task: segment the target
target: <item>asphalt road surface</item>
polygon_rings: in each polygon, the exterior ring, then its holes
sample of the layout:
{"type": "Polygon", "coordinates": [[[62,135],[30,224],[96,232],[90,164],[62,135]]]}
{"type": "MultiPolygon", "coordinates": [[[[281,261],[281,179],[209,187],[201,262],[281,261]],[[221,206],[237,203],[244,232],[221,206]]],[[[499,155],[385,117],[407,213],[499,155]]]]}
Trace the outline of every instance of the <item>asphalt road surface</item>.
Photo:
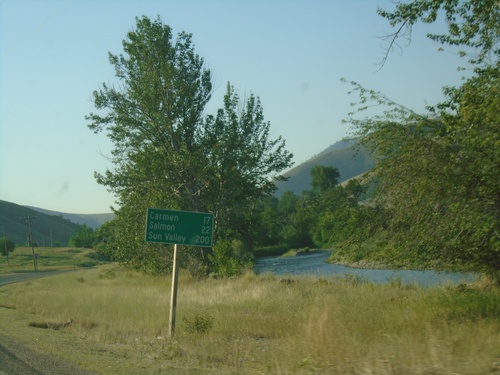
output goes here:
{"type": "Polygon", "coordinates": [[[50,271],[36,272],[16,273],[1,275],[0,278],[0,286],[6,285],[10,284],[24,281],[32,279],[44,277],[56,275],[62,273],[69,272],[72,270],[60,270],[56,271],[50,271]]]}

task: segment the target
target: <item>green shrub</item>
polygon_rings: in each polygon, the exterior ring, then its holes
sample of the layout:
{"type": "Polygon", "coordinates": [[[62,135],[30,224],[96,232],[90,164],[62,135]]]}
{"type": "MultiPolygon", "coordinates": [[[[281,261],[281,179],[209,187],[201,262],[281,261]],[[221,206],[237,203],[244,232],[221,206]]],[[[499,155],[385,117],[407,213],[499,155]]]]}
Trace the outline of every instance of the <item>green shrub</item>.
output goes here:
{"type": "Polygon", "coordinates": [[[86,256],[91,259],[98,261],[102,261],[107,262],[105,261],[110,261],[110,257],[107,255],[99,253],[95,251],[90,251],[86,256]]]}
{"type": "Polygon", "coordinates": [[[213,325],[213,317],[209,315],[204,316],[198,313],[190,317],[183,317],[183,326],[186,331],[190,333],[195,333],[202,334],[207,332],[213,325]]]}
{"type": "Polygon", "coordinates": [[[290,248],[288,245],[273,245],[275,246],[260,247],[254,250],[253,254],[254,254],[255,258],[271,256],[280,256],[286,253],[290,248]]]}
{"type": "Polygon", "coordinates": [[[16,246],[14,242],[9,239],[9,238],[4,236],[0,238],[0,253],[5,256],[9,255],[7,254],[15,250],[16,246]]]}
{"type": "Polygon", "coordinates": [[[215,274],[222,277],[230,277],[240,275],[251,260],[251,253],[247,250],[242,242],[237,240],[229,241],[231,240],[219,240],[213,248],[213,253],[208,256],[213,266],[215,274]]]}
{"type": "Polygon", "coordinates": [[[102,279],[115,279],[117,276],[117,274],[115,270],[113,269],[109,270],[107,270],[104,272],[99,273],[99,278],[102,279]]]}
{"type": "Polygon", "coordinates": [[[79,263],[76,264],[76,267],[89,268],[91,268],[96,266],[100,263],[99,262],[91,260],[87,261],[83,261],[79,263]]]}

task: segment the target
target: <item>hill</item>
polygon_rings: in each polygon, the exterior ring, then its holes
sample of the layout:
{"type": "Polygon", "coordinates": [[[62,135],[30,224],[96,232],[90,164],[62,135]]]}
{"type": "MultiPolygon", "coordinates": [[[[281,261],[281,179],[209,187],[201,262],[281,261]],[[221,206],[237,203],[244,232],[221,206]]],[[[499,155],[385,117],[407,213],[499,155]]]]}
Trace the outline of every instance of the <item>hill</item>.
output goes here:
{"type": "Polygon", "coordinates": [[[85,225],[94,229],[98,228],[105,223],[112,220],[116,216],[112,213],[98,214],[78,214],[58,212],[36,207],[30,206],[26,206],[38,212],[46,214],[51,216],[56,215],[61,216],[69,220],[74,223],[82,225],[85,224],[85,225]]]}
{"type": "Polygon", "coordinates": [[[280,196],[286,191],[291,191],[296,194],[300,195],[303,191],[311,189],[311,181],[310,170],[317,165],[338,167],[340,174],[340,183],[371,170],[374,166],[374,161],[366,150],[355,148],[355,140],[347,140],[334,143],[316,156],[284,173],[284,176],[288,177],[288,181],[281,181],[276,183],[278,189],[275,195],[280,196]]]}
{"type": "Polygon", "coordinates": [[[28,244],[29,228],[27,221],[20,219],[29,217],[37,219],[32,219],[32,231],[34,243],[40,246],[52,246],[58,244],[65,247],[72,235],[76,232],[80,225],[72,222],[61,215],[49,215],[35,210],[31,208],[0,200],[0,214],[1,236],[5,235],[18,245],[24,245],[28,244]]]}
{"type": "MultiPolygon", "coordinates": [[[[16,204],[0,200],[0,236],[5,235],[19,245],[27,244],[28,228],[26,221],[19,220],[21,218],[38,216],[32,223],[33,237],[35,242],[40,246],[50,246],[58,242],[61,246],[65,246],[78,227],[84,224],[94,229],[113,219],[115,215],[111,213],[103,214],[75,214],[58,212],[36,207],[21,206],[16,204]]],[[[291,191],[298,195],[311,188],[311,180],[310,171],[315,165],[332,166],[339,169],[341,177],[339,182],[343,182],[370,170],[374,167],[374,163],[367,151],[356,149],[354,140],[336,142],[309,160],[284,173],[289,179],[285,181],[281,181],[276,184],[278,188],[276,195],[280,196],[286,191],[291,191]]]]}

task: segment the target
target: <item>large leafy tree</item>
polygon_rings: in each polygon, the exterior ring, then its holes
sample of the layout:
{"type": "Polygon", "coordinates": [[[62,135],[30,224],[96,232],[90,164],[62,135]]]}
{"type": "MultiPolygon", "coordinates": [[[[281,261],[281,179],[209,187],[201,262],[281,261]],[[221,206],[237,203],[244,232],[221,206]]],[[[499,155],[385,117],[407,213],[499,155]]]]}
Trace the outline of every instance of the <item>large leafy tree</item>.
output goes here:
{"type": "Polygon", "coordinates": [[[214,212],[216,236],[237,232],[243,224],[241,214],[252,199],[270,194],[274,188],[273,179],[280,179],[279,173],[290,166],[292,156],[285,148],[284,139],[269,140],[270,123],[264,120],[263,110],[259,99],[252,95],[243,103],[229,83],[223,105],[216,115],[205,116],[205,110],[212,93],[212,73],[204,67],[204,60],[195,53],[191,34],[180,32],[174,43],[171,27],[163,24],[159,18],[153,21],[146,17],[136,19],[136,29],[129,32],[123,43],[124,55],[109,54],[110,63],[114,66],[118,81],[116,85],[104,84],[92,94],[97,113],[88,114],[89,128],[96,132],[105,132],[115,145],[110,157],[115,169],[96,175],[97,180],[117,195],[119,207],[117,218],[111,229],[112,245],[107,244],[107,249],[114,245],[114,258],[134,266],[161,272],[169,256],[168,246],[144,243],[145,207],[165,207],[173,209],[214,212]]]}
{"type": "Polygon", "coordinates": [[[276,190],[275,181],[284,178],[276,172],[282,171],[291,166],[292,155],[285,148],[285,141],[280,137],[274,140],[269,140],[270,123],[264,120],[263,110],[260,100],[252,94],[248,98],[243,105],[232,86],[228,83],[223,108],[219,109],[215,116],[207,116],[204,126],[204,136],[201,143],[206,155],[205,170],[209,187],[205,200],[211,204],[210,208],[221,221],[221,231],[225,228],[243,233],[250,224],[247,219],[246,210],[256,200],[267,196],[276,190]]]}
{"type": "Polygon", "coordinates": [[[445,14],[450,33],[443,35],[430,35],[431,39],[453,46],[464,46],[471,49],[469,62],[473,68],[473,75],[458,88],[444,87],[445,101],[429,108],[429,114],[418,114],[393,102],[379,93],[353,83],[354,89],[360,96],[359,107],[348,120],[354,127],[356,134],[378,157],[378,164],[373,174],[377,180],[377,189],[372,203],[378,211],[384,213],[375,233],[378,243],[397,252],[399,259],[425,266],[440,264],[467,268],[487,273],[500,282],[500,240],[498,230],[500,226],[500,189],[498,183],[500,172],[499,134],[500,80],[498,55],[499,21],[498,1],[417,0],[410,3],[398,3],[393,12],[378,11],[398,28],[391,41],[396,41],[405,26],[409,27],[419,21],[434,22],[441,11],[445,14]],[[355,115],[369,107],[371,102],[385,105],[387,109],[382,115],[362,118],[355,115]]]}

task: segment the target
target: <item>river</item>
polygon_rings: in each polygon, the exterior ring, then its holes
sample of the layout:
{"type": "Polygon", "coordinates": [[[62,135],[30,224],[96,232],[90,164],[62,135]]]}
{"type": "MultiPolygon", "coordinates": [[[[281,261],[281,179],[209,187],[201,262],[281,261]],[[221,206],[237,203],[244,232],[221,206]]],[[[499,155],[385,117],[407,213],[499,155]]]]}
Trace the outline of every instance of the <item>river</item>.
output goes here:
{"type": "Polygon", "coordinates": [[[325,262],[329,257],[332,251],[322,250],[317,250],[304,255],[284,257],[266,257],[258,259],[255,266],[255,270],[257,274],[268,273],[276,275],[330,277],[351,275],[355,275],[366,281],[380,284],[384,284],[393,281],[400,282],[407,285],[412,284],[418,284],[422,286],[435,286],[448,283],[456,284],[464,282],[470,283],[477,277],[471,273],[438,272],[433,271],[371,269],[359,269],[325,262]]]}

